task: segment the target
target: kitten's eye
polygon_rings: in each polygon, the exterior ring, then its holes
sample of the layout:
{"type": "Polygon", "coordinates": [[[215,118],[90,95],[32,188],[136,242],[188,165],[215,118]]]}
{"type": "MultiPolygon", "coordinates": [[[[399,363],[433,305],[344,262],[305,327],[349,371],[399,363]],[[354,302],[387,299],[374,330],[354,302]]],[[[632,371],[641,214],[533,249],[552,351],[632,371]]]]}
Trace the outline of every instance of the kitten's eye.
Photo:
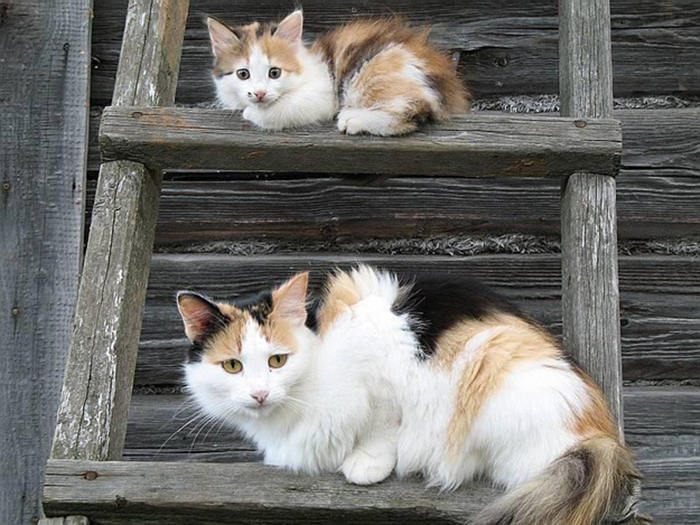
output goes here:
{"type": "Polygon", "coordinates": [[[269,358],[268,363],[270,367],[275,369],[280,368],[287,362],[287,354],[277,354],[279,355],[274,355],[269,358]]]}
{"type": "Polygon", "coordinates": [[[280,68],[274,67],[270,69],[268,74],[271,79],[277,79],[281,77],[282,71],[280,68]]]}
{"type": "Polygon", "coordinates": [[[222,366],[226,372],[232,374],[236,374],[242,371],[243,366],[241,362],[235,359],[233,359],[226,361],[222,362],[222,366]]]}
{"type": "Polygon", "coordinates": [[[242,80],[246,80],[250,78],[250,75],[249,70],[245,69],[240,69],[236,71],[238,78],[242,80]]]}

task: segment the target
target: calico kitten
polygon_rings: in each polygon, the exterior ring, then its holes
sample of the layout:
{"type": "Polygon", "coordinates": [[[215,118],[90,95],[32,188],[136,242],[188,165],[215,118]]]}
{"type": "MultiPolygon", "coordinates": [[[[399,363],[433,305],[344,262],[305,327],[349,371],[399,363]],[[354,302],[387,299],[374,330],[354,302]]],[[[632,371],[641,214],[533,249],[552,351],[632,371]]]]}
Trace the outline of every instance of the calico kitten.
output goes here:
{"type": "Polygon", "coordinates": [[[599,388],[567,359],[556,340],[538,325],[522,316],[513,306],[478,283],[446,277],[403,282],[393,274],[364,267],[332,276],[316,313],[314,331],[304,325],[307,274],[301,274],[259,301],[227,307],[188,293],[179,295],[179,305],[195,354],[186,368],[188,387],[204,409],[243,430],[264,452],[268,463],[308,472],[342,470],[351,482],[366,484],[381,481],[394,470],[400,477],[420,473],[429,484],[452,490],[480,476],[510,491],[476,518],[477,524],[576,524],[615,523],[612,516],[629,523],[646,523],[635,515],[635,496],[639,475],[628,449],[621,444],[599,388]]]}
{"type": "Polygon", "coordinates": [[[435,49],[428,40],[428,30],[412,28],[401,18],[370,19],[352,22],[321,37],[308,49],[302,41],[303,11],[297,10],[277,24],[261,24],[257,22],[232,28],[213,18],[207,20],[215,64],[212,73],[220,103],[227,108],[243,110],[243,117],[263,129],[278,130],[332,120],[339,108],[337,123],[339,131],[349,134],[399,135],[413,132],[422,122],[446,120],[451,114],[467,112],[469,104],[467,92],[453,69],[449,58],[435,49]]]}

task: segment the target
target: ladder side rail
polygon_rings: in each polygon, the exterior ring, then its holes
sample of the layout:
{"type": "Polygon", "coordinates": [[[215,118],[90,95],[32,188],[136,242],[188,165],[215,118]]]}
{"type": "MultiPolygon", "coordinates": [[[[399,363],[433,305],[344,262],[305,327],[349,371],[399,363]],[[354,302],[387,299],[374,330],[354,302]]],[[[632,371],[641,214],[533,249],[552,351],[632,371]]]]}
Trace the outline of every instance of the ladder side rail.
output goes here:
{"type": "MultiPolygon", "coordinates": [[[[564,344],[582,366],[603,389],[622,436],[623,428],[621,386],[622,381],[617,249],[616,178],[597,173],[578,172],[563,180],[561,237],[562,247],[562,312],[564,344]]],[[[612,118],[613,105],[610,6],[609,0],[560,0],[560,88],[562,116],[576,118],[612,118]]]]}
{"type": "MultiPolygon", "coordinates": [[[[51,457],[66,459],[116,460],[121,458],[132,387],[159,203],[161,173],[134,162],[118,161],[101,164],[91,226],[77,303],[74,325],[51,457]]],[[[175,96],[189,0],[130,0],[113,100],[114,105],[173,105],[175,96]]]]}

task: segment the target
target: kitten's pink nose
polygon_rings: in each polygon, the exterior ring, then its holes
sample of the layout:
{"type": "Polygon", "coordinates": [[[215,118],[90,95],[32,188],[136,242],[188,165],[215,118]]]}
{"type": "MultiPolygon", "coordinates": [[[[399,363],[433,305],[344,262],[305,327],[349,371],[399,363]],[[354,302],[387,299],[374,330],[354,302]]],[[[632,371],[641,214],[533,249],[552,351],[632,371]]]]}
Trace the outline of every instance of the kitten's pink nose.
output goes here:
{"type": "Polygon", "coordinates": [[[257,391],[252,393],[251,396],[253,398],[261,405],[264,403],[267,398],[269,394],[269,391],[264,391],[260,390],[262,391],[257,391]]]}
{"type": "Polygon", "coordinates": [[[262,102],[266,95],[266,92],[264,91],[256,91],[253,93],[254,95],[258,101],[258,102],[262,102]]]}

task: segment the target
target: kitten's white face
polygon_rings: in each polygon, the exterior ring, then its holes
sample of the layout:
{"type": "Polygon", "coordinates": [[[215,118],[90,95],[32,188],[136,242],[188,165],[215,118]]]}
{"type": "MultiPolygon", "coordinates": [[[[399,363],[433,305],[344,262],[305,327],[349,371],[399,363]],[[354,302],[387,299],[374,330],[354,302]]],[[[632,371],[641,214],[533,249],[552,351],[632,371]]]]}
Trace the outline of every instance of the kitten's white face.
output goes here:
{"type": "Polygon", "coordinates": [[[305,326],[306,315],[305,302],[308,274],[300,274],[271,293],[265,294],[254,300],[237,306],[213,303],[202,296],[186,292],[178,295],[178,307],[185,323],[186,332],[193,344],[189,361],[185,366],[187,388],[201,407],[212,416],[234,423],[274,415],[282,406],[294,411],[298,409],[297,391],[302,389],[307,373],[314,333],[305,326]]]}
{"type": "Polygon", "coordinates": [[[209,32],[215,59],[213,74],[219,100],[228,107],[235,109],[244,109],[248,107],[263,109],[271,106],[281,98],[294,93],[305,82],[302,61],[298,55],[303,49],[301,37],[303,20],[301,12],[297,11],[288,16],[277,26],[265,26],[255,23],[232,29],[213,19],[208,19],[209,32]]]}
{"type": "Polygon", "coordinates": [[[273,56],[268,56],[260,45],[254,45],[251,49],[248,57],[239,58],[229,63],[232,71],[228,71],[221,76],[214,77],[219,98],[229,106],[234,105],[241,109],[252,106],[263,109],[268,107],[284,96],[294,93],[304,82],[303,76],[290,69],[284,68],[284,64],[273,56]]]}

